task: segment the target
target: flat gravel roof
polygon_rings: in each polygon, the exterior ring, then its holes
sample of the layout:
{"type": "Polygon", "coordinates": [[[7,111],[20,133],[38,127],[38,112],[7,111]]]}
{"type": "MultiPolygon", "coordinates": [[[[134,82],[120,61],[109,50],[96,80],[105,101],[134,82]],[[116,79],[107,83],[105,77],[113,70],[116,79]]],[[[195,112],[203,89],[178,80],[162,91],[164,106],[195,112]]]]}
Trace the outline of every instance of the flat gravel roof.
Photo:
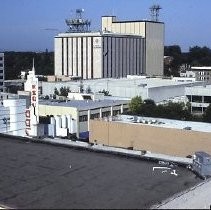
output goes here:
{"type": "Polygon", "coordinates": [[[75,209],[116,208],[120,209],[148,208],[152,205],[160,202],[171,196],[184,190],[202,181],[185,168],[177,167],[175,169],[178,176],[172,175],[169,169],[166,173],[158,169],[153,171],[153,167],[158,166],[162,166],[155,163],[136,159],[101,153],[90,152],[85,150],[78,150],[65,147],[29,142],[24,141],[0,136],[0,168],[1,172],[0,181],[0,205],[23,209],[40,208],[75,209]]]}
{"type": "Polygon", "coordinates": [[[106,107],[115,106],[123,104],[128,104],[129,102],[129,100],[102,100],[98,101],[86,100],[73,100],[61,101],[60,102],[55,100],[40,100],[39,105],[56,106],[68,107],[72,107],[76,108],[80,110],[97,109],[97,108],[106,107]]]}

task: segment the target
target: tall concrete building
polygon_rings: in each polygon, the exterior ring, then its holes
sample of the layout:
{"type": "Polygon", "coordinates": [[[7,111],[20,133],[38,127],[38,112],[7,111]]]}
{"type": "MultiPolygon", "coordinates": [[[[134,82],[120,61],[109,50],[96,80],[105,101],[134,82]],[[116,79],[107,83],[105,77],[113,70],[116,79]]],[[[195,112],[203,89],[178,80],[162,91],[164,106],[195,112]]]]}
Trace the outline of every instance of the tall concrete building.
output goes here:
{"type": "Polygon", "coordinates": [[[148,21],[116,21],[116,17],[104,16],[102,19],[102,28],[101,32],[92,32],[84,31],[79,33],[75,32],[70,32],[58,34],[55,38],[55,75],[59,76],[63,75],[68,76],[76,76],[84,79],[105,78],[110,78],[125,77],[128,75],[147,75],[151,76],[156,75],[163,75],[164,36],[164,24],[160,22],[148,21]]]}
{"type": "Polygon", "coordinates": [[[114,33],[126,34],[130,34],[134,35],[141,36],[145,39],[145,56],[146,74],[151,76],[154,75],[163,75],[163,68],[164,46],[164,23],[162,22],[149,21],[145,20],[125,21],[117,21],[117,20],[116,16],[103,16],[102,19],[102,31],[108,31],[114,33]]]}
{"type": "Polygon", "coordinates": [[[145,41],[142,36],[98,32],[96,33],[90,32],[88,33],[66,33],[60,34],[55,37],[55,75],[78,76],[84,79],[103,78],[110,78],[125,77],[128,75],[138,75],[145,74],[145,41]]]}
{"type": "Polygon", "coordinates": [[[3,92],[4,88],[4,53],[0,53],[0,92],[3,92]]]}

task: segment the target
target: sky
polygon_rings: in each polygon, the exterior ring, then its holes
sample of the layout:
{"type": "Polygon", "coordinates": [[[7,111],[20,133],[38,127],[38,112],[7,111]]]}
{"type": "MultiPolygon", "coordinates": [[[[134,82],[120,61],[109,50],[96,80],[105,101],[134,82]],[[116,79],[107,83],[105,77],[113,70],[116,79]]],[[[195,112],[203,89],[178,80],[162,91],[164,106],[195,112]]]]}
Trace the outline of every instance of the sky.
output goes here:
{"type": "Polygon", "coordinates": [[[54,37],[60,32],[66,32],[67,28],[65,23],[65,19],[74,17],[76,9],[81,8],[85,10],[83,16],[91,20],[92,24],[90,29],[97,31],[101,29],[101,16],[108,15],[116,15],[118,20],[141,20],[146,19],[150,20],[150,12],[149,7],[154,4],[158,4],[163,8],[160,10],[159,21],[166,23],[165,24],[165,45],[179,45],[183,52],[187,52],[190,47],[199,46],[201,47],[206,46],[211,48],[211,14],[210,10],[211,6],[211,0],[0,0],[0,51],[45,51],[47,48],[50,52],[54,50],[54,37]],[[47,29],[55,29],[53,30],[45,30],[47,29]]]}

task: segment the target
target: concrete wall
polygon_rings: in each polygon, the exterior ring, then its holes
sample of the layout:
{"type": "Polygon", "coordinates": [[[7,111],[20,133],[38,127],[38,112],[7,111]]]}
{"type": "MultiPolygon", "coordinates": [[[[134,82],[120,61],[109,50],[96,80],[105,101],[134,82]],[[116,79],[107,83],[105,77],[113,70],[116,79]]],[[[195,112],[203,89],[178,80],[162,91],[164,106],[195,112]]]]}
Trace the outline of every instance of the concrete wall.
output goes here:
{"type": "Polygon", "coordinates": [[[63,75],[68,76],[76,76],[81,77],[84,79],[103,78],[108,78],[125,77],[129,74],[134,75],[145,73],[145,40],[142,36],[120,35],[113,34],[87,33],[83,34],[79,33],[67,33],[65,34],[59,34],[55,39],[55,75],[59,76],[63,75]]]}
{"type": "Polygon", "coordinates": [[[158,87],[150,88],[148,91],[148,98],[150,98],[154,100],[156,102],[160,102],[169,98],[171,98],[183,96],[185,95],[185,88],[186,84],[182,84],[180,85],[176,85],[168,86],[158,87]]]}
{"type": "Polygon", "coordinates": [[[54,39],[55,45],[55,75],[78,76],[84,79],[97,78],[101,78],[101,50],[102,52],[101,45],[101,38],[99,33],[90,33],[89,36],[84,34],[76,33],[68,33],[64,34],[60,34],[54,39]]]}
{"type": "Polygon", "coordinates": [[[102,74],[104,78],[108,78],[125,77],[128,75],[139,75],[144,74],[146,69],[145,66],[145,40],[140,36],[117,36],[112,35],[112,36],[108,34],[103,36],[103,47],[104,53],[103,51],[102,69],[103,73],[102,74]]]}
{"type": "Polygon", "coordinates": [[[114,33],[127,34],[138,35],[144,37],[146,41],[146,48],[145,46],[146,52],[145,62],[146,64],[146,74],[151,76],[156,75],[163,75],[163,67],[164,45],[164,32],[165,28],[163,23],[159,22],[147,21],[117,21],[115,16],[103,16],[102,19],[102,31],[106,29],[107,30],[114,33]]]}
{"type": "Polygon", "coordinates": [[[111,122],[96,120],[90,120],[90,142],[94,143],[94,140],[97,140],[97,143],[117,147],[124,147],[122,148],[134,147],[135,150],[146,150],[151,152],[184,157],[188,155],[193,155],[197,151],[204,151],[211,154],[211,133],[203,132],[191,131],[169,128],[163,128],[147,125],[137,124],[133,124],[117,122],[111,122]]]}
{"type": "Polygon", "coordinates": [[[147,75],[163,75],[163,71],[164,67],[163,67],[164,47],[164,24],[160,24],[152,22],[146,22],[146,66],[147,72],[146,70],[147,75]]]}

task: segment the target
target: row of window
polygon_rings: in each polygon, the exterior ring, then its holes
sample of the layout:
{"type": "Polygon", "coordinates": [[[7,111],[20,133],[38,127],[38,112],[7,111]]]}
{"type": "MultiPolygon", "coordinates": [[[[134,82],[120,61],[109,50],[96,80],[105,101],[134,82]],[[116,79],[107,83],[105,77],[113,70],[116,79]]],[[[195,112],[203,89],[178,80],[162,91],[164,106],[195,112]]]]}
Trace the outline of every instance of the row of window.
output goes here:
{"type": "Polygon", "coordinates": [[[89,45],[88,37],[81,38],[79,37],[74,37],[76,38],[70,37],[72,38],[61,38],[62,40],[62,75],[69,75],[80,76],[87,79],[89,78],[88,74],[89,64],[87,63],[90,63],[91,69],[91,78],[93,78],[93,37],[90,38],[90,43],[91,45],[89,50],[88,43],[89,45]],[[87,53],[86,54],[84,59],[84,46],[85,48],[87,53]],[[88,59],[88,53],[90,50],[90,56],[88,59]],[[65,57],[66,55],[67,62],[64,61],[65,57]],[[69,58],[71,61],[70,66],[69,63],[69,58]],[[74,67],[76,72],[74,73],[73,71],[74,67]],[[84,61],[86,64],[86,66],[84,66],[84,61]],[[64,49],[68,49],[65,52],[64,49]],[[66,45],[65,43],[66,40],[66,45]],[[75,54],[75,59],[74,57],[75,54]],[[66,66],[65,65],[66,62],[66,66]]]}
{"type": "Polygon", "coordinates": [[[199,77],[199,80],[203,81],[211,79],[208,77],[199,77]]]}
{"type": "Polygon", "coordinates": [[[199,75],[209,75],[209,72],[198,72],[199,75]]]}
{"type": "Polygon", "coordinates": [[[198,96],[192,95],[194,96],[189,95],[187,96],[189,101],[191,102],[202,103],[211,103],[211,96],[198,96]]]}
{"type": "MultiPolygon", "coordinates": [[[[79,122],[84,122],[88,121],[88,116],[86,115],[81,115],[83,116],[79,116],[79,122]]],[[[90,117],[90,119],[100,118],[100,113],[94,113],[96,114],[91,114],[90,117]]],[[[107,117],[111,115],[111,111],[104,111],[106,112],[102,112],[102,117],[107,117]]],[[[121,111],[119,110],[114,110],[113,113],[113,115],[116,115],[121,113],[121,111]]],[[[125,112],[127,109],[124,109],[125,112]]]]}

